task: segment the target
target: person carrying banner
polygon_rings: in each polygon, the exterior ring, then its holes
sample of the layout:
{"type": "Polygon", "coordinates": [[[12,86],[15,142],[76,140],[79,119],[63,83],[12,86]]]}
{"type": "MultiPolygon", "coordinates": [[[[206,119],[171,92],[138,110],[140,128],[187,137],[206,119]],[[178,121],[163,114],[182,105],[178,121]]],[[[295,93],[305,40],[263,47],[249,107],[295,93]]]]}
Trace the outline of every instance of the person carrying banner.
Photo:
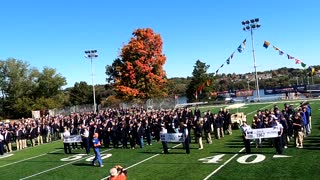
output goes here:
{"type": "Polygon", "coordinates": [[[98,133],[94,133],[92,143],[93,141],[93,145],[95,156],[92,162],[93,167],[94,166],[96,165],[95,162],[98,161],[100,167],[104,167],[104,164],[103,166],[102,161],[100,151],[101,144],[99,139],[98,138],[98,133]]]}
{"type": "Polygon", "coordinates": [[[247,131],[251,130],[250,124],[249,126],[246,121],[242,121],[243,124],[242,124],[240,128],[242,133],[242,136],[245,147],[246,153],[249,154],[251,153],[250,141],[251,140],[246,137],[247,135],[247,131]]]}
{"type": "MultiPolygon", "coordinates": [[[[167,141],[161,141],[163,149],[164,154],[168,154],[169,153],[168,150],[168,146],[167,141]]],[[[164,124],[161,124],[161,133],[167,133],[167,129],[166,129],[164,124]]]]}
{"type": "Polygon", "coordinates": [[[273,124],[273,128],[277,129],[278,131],[278,138],[277,136],[274,140],[274,144],[276,149],[276,153],[281,154],[283,153],[282,137],[283,131],[283,125],[280,123],[278,118],[276,117],[275,116],[273,124]]]}
{"type": "MultiPolygon", "coordinates": [[[[64,148],[65,154],[71,154],[71,150],[70,143],[68,142],[64,142],[64,148]]],[[[70,133],[68,129],[66,128],[68,127],[64,127],[64,129],[63,138],[67,138],[70,137],[70,133]]]]}

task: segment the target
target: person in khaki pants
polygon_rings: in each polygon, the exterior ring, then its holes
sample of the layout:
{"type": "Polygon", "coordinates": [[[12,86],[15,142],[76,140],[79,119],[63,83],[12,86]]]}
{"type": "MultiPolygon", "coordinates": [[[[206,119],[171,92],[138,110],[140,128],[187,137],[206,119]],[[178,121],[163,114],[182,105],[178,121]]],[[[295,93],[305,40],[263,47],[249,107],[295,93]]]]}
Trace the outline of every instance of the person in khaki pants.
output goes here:
{"type": "Polygon", "coordinates": [[[23,149],[22,137],[23,135],[22,131],[20,126],[18,126],[17,125],[15,134],[16,136],[16,144],[17,150],[19,150],[23,149]]]}
{"type": "Polygon", "coordinates": [[[200,118],[196,123],[196,127],[195,132],[196,130],[196,136],[199,146],[199,150],[202,150],[203,148],[202,136],[203,130],[203,118],[200,118]]]}
{"type": "Polygon", "coordinates": [[[6,145],[6,149],[7,153],[12,152],[12,146],[11,139],[12,135],[11,132],[8,131],[8,127],[6,127],[3,135],[4,137],[4,144],[6,145]]]}

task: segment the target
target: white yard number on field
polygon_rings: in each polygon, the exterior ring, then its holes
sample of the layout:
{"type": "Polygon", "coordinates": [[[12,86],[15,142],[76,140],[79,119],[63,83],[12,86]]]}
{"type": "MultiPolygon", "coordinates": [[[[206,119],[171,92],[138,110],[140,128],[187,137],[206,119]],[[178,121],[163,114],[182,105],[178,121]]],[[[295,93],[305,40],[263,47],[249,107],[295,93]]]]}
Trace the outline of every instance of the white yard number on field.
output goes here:
{"type": "MultiPolygon", "coordinates": [[[[88,154],[75,154],[77,155],[73,155],[66,158],[62,158],[61,161],[73,161],[78,160],[82,158],[88,154]]],[[[105,159],[110,157],[113,155],[111,154],[101,154],[101,159],[105,159]]],[[[94,158],[94,156],[92,156],[88,158],[87,157],[86,161],[92,161],[94,158]]]]}
{"type": "MultiPolygon", "coordinates": [[[[245,164],[252,164],[261,162],[265,160],[266,156],[261,154],[247,154],[249,155],[244,155],[238,158],[237,161],[238,163],[245,164]]],[[[204,158],[199,159],[199,161],[202,161],[204,163],[218,163],[224,159],[222,158],[226,155],[224,154],[221,154],[217,155],[204,158]]],[[[280,155],[276,156],[276,155],[272,157],[274,158],[285,157],[289,157],[291,156],[280,155]]]]}

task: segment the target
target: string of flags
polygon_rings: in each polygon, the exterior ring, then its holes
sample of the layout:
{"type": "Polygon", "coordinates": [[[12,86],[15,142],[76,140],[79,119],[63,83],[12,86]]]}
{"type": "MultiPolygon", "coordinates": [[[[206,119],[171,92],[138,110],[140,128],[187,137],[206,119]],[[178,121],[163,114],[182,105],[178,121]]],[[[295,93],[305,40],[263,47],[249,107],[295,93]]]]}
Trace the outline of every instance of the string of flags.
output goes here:
{"type": "MultiPolygon", "coordinates": [[[[214,75],[218,74],[219,70],[226,64],[229,65],[234,56],[237,50],[240,54],[241,53],[245,50],[246,46],[246,39],[244,39],[242,43],[238,46],[236,50],[232,53],[231,54],[223,64],[215,71],[214,75]]],[[[207,81],[203,83],[199,86],[198,87],[195,92],[194,95],[196,99],[198,98],[198,94],[202,94],[202,90],[203,90],[205,86],[210,86],[211,82],[212,81],[208,80],[207,81]]]]}
{"type": "Polygon", "coordinates": [[[221,66],[215,71],[214,75],[218,74],[219,70],[226,64],[229,65],[234,56],[235,52],[238,51],[240,53],[242,53],[246,47],[246,39],[244,39],[244,41],[238,46],[237,50],[234,51],[221,66]]]}
{"type": "MultiPolygon", "coordinates": [[[[284,56],[286,54],[287,59],[290,60],[294,60],[295,62],[295,64],[299,64],[304,68],[306,68],[307,66],[307,64],[306,64],[299,59],[294,57],[295,56],[292,56],[287,53],[286,53],[277,47],[273,45],[272,44],[273,49],[277,51],[278,51],[278,52],[280,56],[284,56]]],[[[271,44],[270,42],[265,40],[263,44],[263,48],[264,47],[267,49],[271,44]]],[[[309,69],[311,73],[311,75],[313,75],[315,74],[315,68],[311,67],[313,66],[308,66],[308,71],[309,69]]]]}

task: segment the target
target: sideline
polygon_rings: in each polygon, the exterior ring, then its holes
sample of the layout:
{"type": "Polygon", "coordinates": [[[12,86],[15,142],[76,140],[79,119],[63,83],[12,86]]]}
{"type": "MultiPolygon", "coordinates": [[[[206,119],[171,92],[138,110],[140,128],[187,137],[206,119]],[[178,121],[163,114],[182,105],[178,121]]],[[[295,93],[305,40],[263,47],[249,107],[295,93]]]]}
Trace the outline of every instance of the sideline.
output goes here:
{"type": "MultiPolygon", "coordinates": [[[[42,171],[38,173],[22,178],[19,179],[21,180],[28,179],[42,174],[56,169],[60,168],[73,163],[80,161],[89,157],[87,156],[86,156],[82,158],[74,161],[69,162],[65,164],[60,165],[53,168],[48,169],[44,171],[42,171]]],[[[113,149],[107,149],[109,150],[105,150],[100,153],[103,153],[111,150],[113,149]]],[[[91,156],[89,155],[90,157],[94,157],[91,155],[91,156]]]]}
{"type": "MultiPolygon", "coordinates": [[[[126,170],[136,166],[140,164],[153,158],[160,155],[160,153],[159,153],[157,154],[156,154],[148,158],[141,161],[130,166],[126,168],[123,169],[127,169],[126,170]]],[[[178,144],[167,150],[170,150],[177,147],[181,145],[181,144],[182,143],[178,144]]],[[[100,180],[105,180],[109,178],[111,176],[108,176],[103,178],[100,180]]]]}
{"type": "Polygon", "coordinates": [[[0,166],[0,168],[15,164],[29,160],[37,158],[45,155],[59,151],[61,151],[61,149],[60,149],[47,153],[42,154],[35,156],[25,159],[14,162],[0,166]]]}

